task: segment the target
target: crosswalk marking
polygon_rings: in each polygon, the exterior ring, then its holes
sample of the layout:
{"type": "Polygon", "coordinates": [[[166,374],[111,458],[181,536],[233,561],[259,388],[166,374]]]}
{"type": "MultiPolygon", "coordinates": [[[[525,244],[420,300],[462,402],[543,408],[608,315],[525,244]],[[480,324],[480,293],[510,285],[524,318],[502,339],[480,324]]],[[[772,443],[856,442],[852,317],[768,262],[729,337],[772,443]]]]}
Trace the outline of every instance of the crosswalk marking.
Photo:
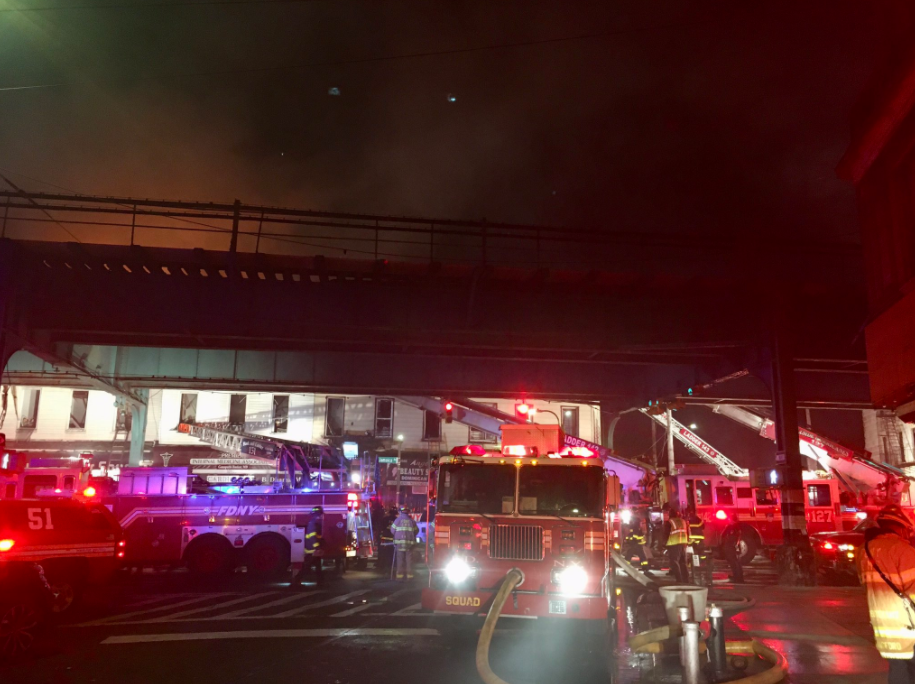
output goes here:
{"type": "Polygon", "coordinates": [[[413,614],[420,610],[422,606],[421,602],[419,602],[397,611],[392,614],[396,616],[401,615],[413,614]]]}
{"type": "Polygon", "coordinates": [[[322,593],[326,593],[322,590],[313,590],[304,592],[295,592],[291,595],[267,603],[252,607],[241,609],[222,614],[218,618],[232,618],[259,611],[268,608],[287,604],[291,602],[322,593]]]}
{"type": "Polygon", "coordinates": [[[370,591],[366,589],[347,594],[304,606],[270,616],[274,618],[287,617],[295,616],[308,611],[343,602],[351,598],[365,594],[370,591]]]}
{"type": "Polygon", "coordinates": [[[142,600],[127,604],[126,607],[131,608],[136,608],[154,603],[167,601],[171,599],[195,596],[200,596],[200,594],[186,593],[179,593],[175,594],[161,594],[142,600]]]}
{"type": "Polygon", "coordinates": [[[365,610],[373,606],[371,605],[373,604],[365,603],[343,611],[331,615],[328,617],[344,617],[356,614],[365,610]]]}
{"type": "Polygon", "coordinates": [[[305,638],[386,637],[424,636],[435,637],[441,636],[438,630],[426,628],[352,628],[348,629],[292,629],[270,630],[179,633],[124,635],[111,636],[102,641],[101,645],[111,645],[206,640],[265,638],[305,638]]]}
{"type": "MultiPolygon", "coordinates": [[[[278,592],[273,591],[254,594],[252,594],[213,605],[206,606],[187,610],[146,621],[150,623],[163,622],[185,617],[191,615],[203,613],[243,603],[253,601],[268,596],[276,594],[278,592]]],[[[264,607],[263,603],[258,608],[264,607]]]]}
{"type": "Polygon", "coordinates": [[[121,614],[84,623],[78,626],[92,626],[106,624],[115,621],[119,621],[128,618],[136,617],[140,615],[146,615],[167,609],[181,607],[213,598],[218,598],[235,595],[232,591],[225,593],[219,593],[199,595],[195,597],[174,604],[157,606],[152,608],[121,614]]]}

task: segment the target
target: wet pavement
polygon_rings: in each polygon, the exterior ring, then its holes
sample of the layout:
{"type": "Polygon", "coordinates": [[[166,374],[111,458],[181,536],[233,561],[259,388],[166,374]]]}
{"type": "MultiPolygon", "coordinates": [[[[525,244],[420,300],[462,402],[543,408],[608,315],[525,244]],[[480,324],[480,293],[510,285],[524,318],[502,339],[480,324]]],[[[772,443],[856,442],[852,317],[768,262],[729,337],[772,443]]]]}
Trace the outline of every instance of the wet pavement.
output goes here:
{"type": "MultiPolygon", "coordinates": [[[[366,682],[470,684],[480,681],[473,659],[481,620],[423,613],[419,605],[421,584],[394,583],[365,571],[333,579],[321,591],[313,586],[291,591],[285,582],[257,585],[240,575],[215,584],[201,584],[180,573],[129,577],[118,588],[89,600],[80,613],[50,630],[32,657],[0,672],[0,682],[67,684],[174,684],[182,680],[202,684],[302,679],[321,684],[345,684],[366,682]]],[[[885,665],[874,650],[863,589],[839,587],[789,588],[765,584],[769,570],[762,566],[748,574],[750,585],[724,586],[718,570],[712,598],[736,606],[747,599],[754,605],[727,615],[728,639],[757,638],[788,657],[791,682],[843,682],[867,684],[885,682],[885,665]]],[[[621,586],[618,611],[619,634],[603,637],[561,621],[501,619],[490,651],[493,670],[512,684],[677,681],[675,662],[633,654],[626,643],[630,632],[645,628],[637,589],[621,586]]]]}

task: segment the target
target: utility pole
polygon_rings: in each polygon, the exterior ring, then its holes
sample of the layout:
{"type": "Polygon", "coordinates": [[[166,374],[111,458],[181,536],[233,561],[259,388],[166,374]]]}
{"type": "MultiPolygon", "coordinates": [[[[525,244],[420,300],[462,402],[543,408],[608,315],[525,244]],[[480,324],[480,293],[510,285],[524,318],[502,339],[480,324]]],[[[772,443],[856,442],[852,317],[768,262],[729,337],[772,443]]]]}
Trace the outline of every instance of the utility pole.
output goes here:
{"type": "Polygon", "coordinates": [[[240,207],[241,205],[240,200],[235,199],[233,207],[233,220],[231,238],[229,251],[233,253],[237,251],[240,215],[240,207]]]}
{"type": "Polygon", "coordinates": [[[784,545],[778,550],[777,563],[781,581],[790,584],[812,584],[812,553],[806,525],[803,477],[803,460],[800,452],[793,356],[788,327],[784,319],[775,323],[772,339],[771,384],[775,420],[777,463],[784,473],[781,506],[784,545]]]}
{"type": "Polygon", "coordinates": [[[653,419],[651,422],[651,462],[656,468],[658,465],[658,458],[657,443],[658,439],[656,434],[657,430],[656,428],[657,424],[653,419]]]}

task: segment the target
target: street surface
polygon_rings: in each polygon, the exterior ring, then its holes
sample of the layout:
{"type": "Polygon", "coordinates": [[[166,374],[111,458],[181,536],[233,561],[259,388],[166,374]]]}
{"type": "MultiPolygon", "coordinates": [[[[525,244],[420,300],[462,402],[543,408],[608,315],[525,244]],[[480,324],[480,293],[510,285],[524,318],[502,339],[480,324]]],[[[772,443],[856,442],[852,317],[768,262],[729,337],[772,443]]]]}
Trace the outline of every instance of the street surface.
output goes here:
{"type": "MultiPolygon", "coordinates": [[[[131,575],[110,593],[90,597],[79,613],[48,631],[33,656],[0,673],[0,681],[27,684],[155,684],[181,681],[222,684],[300,679],[318,684],[346,684],[366,682],[470,684],[480,681],[473,662],[480,620],[463,625],[457,617],[421,613],[419,602],[423,580],[399,584],[370,572],[351,572],[340,578],[330,574],[327,586],[320,590],[312,585],[290,591],[288,581],[256,585],[241,574],[206,587],[179,573],[131,575]]],[[[721,572],[716,572],[717,596],[753,598],[755,606],[730,617],[728,638],[741,638],[741,632],[760,638],[789,657],[793,682],[839,681],[872,684],[885,681],[884,667],[873,646],[863,591],[859,588],[832,587],[795,589],[763,584],[769,576],[764,564],[748,572],[750,583],[737,588],[720,585],[721,572]]],[[[620,607],[620,647],[597,649],[600,639],[547,622],[503,618],[491,648],[493,670],[512,684],[619,682],[649,680],[653,674],[651,658],[634,656],[625,649],[627,606],[635,605],[636,596],[625,588],[620,607]]]]}

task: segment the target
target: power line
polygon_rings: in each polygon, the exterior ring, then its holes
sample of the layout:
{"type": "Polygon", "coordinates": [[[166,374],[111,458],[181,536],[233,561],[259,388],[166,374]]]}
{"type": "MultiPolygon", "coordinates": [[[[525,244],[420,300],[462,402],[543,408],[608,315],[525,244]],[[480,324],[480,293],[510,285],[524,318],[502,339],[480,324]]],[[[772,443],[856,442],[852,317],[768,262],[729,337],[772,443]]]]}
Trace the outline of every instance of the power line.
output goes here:
{"type": "MultiPolygon", "coordinates": [[[[109,83],[125,85],[146,82],[159,82],[171,80],[274,73],[324,67],[359,65],[469,54],[498,50],[568,43],[587,40],[618,37],[633,34],[660,30],[679,29],[706,23],[711,19],[702,21],[677,23],[612,31],[590,32],[577,35],[501,43],[443,50],[435,50],[351,59],[318,61],[298,64],[248,68],[244,69],[219,70],[180,74],[168,74],[129,80],[112,79],[109,83]]],[[[48,89],[65,87],[78,84],[75,82],[60,82],[54,83],[0,87],[0,92],[23,90],[48,89]]]]}
{"type": "Polygon", "coordinates": [[[141,2],[133,3],[114,2],[64,6],[60,5],[53,5],[34,7],[6,8],[0,9],[0,13],[16,13],[85,10],[116,9],[137,9],[206,6],[251,5],[311,4],[321,2],[327,2],[332,0],[202,0],[198,1],[190,0],[165,0],[163,1],[145,3],[141,2]]]}
{"type": "Polygon", "coordinates": [[[55,223],[74,240],[78,243],[82,243],[70,230],[65,227],[45,209],[41,207],[38,203],[8,178],[0,172],[0,177],[4,181],[17,192],[23,195],[29,203],[40,209],[49,219],[55,223]]]}

